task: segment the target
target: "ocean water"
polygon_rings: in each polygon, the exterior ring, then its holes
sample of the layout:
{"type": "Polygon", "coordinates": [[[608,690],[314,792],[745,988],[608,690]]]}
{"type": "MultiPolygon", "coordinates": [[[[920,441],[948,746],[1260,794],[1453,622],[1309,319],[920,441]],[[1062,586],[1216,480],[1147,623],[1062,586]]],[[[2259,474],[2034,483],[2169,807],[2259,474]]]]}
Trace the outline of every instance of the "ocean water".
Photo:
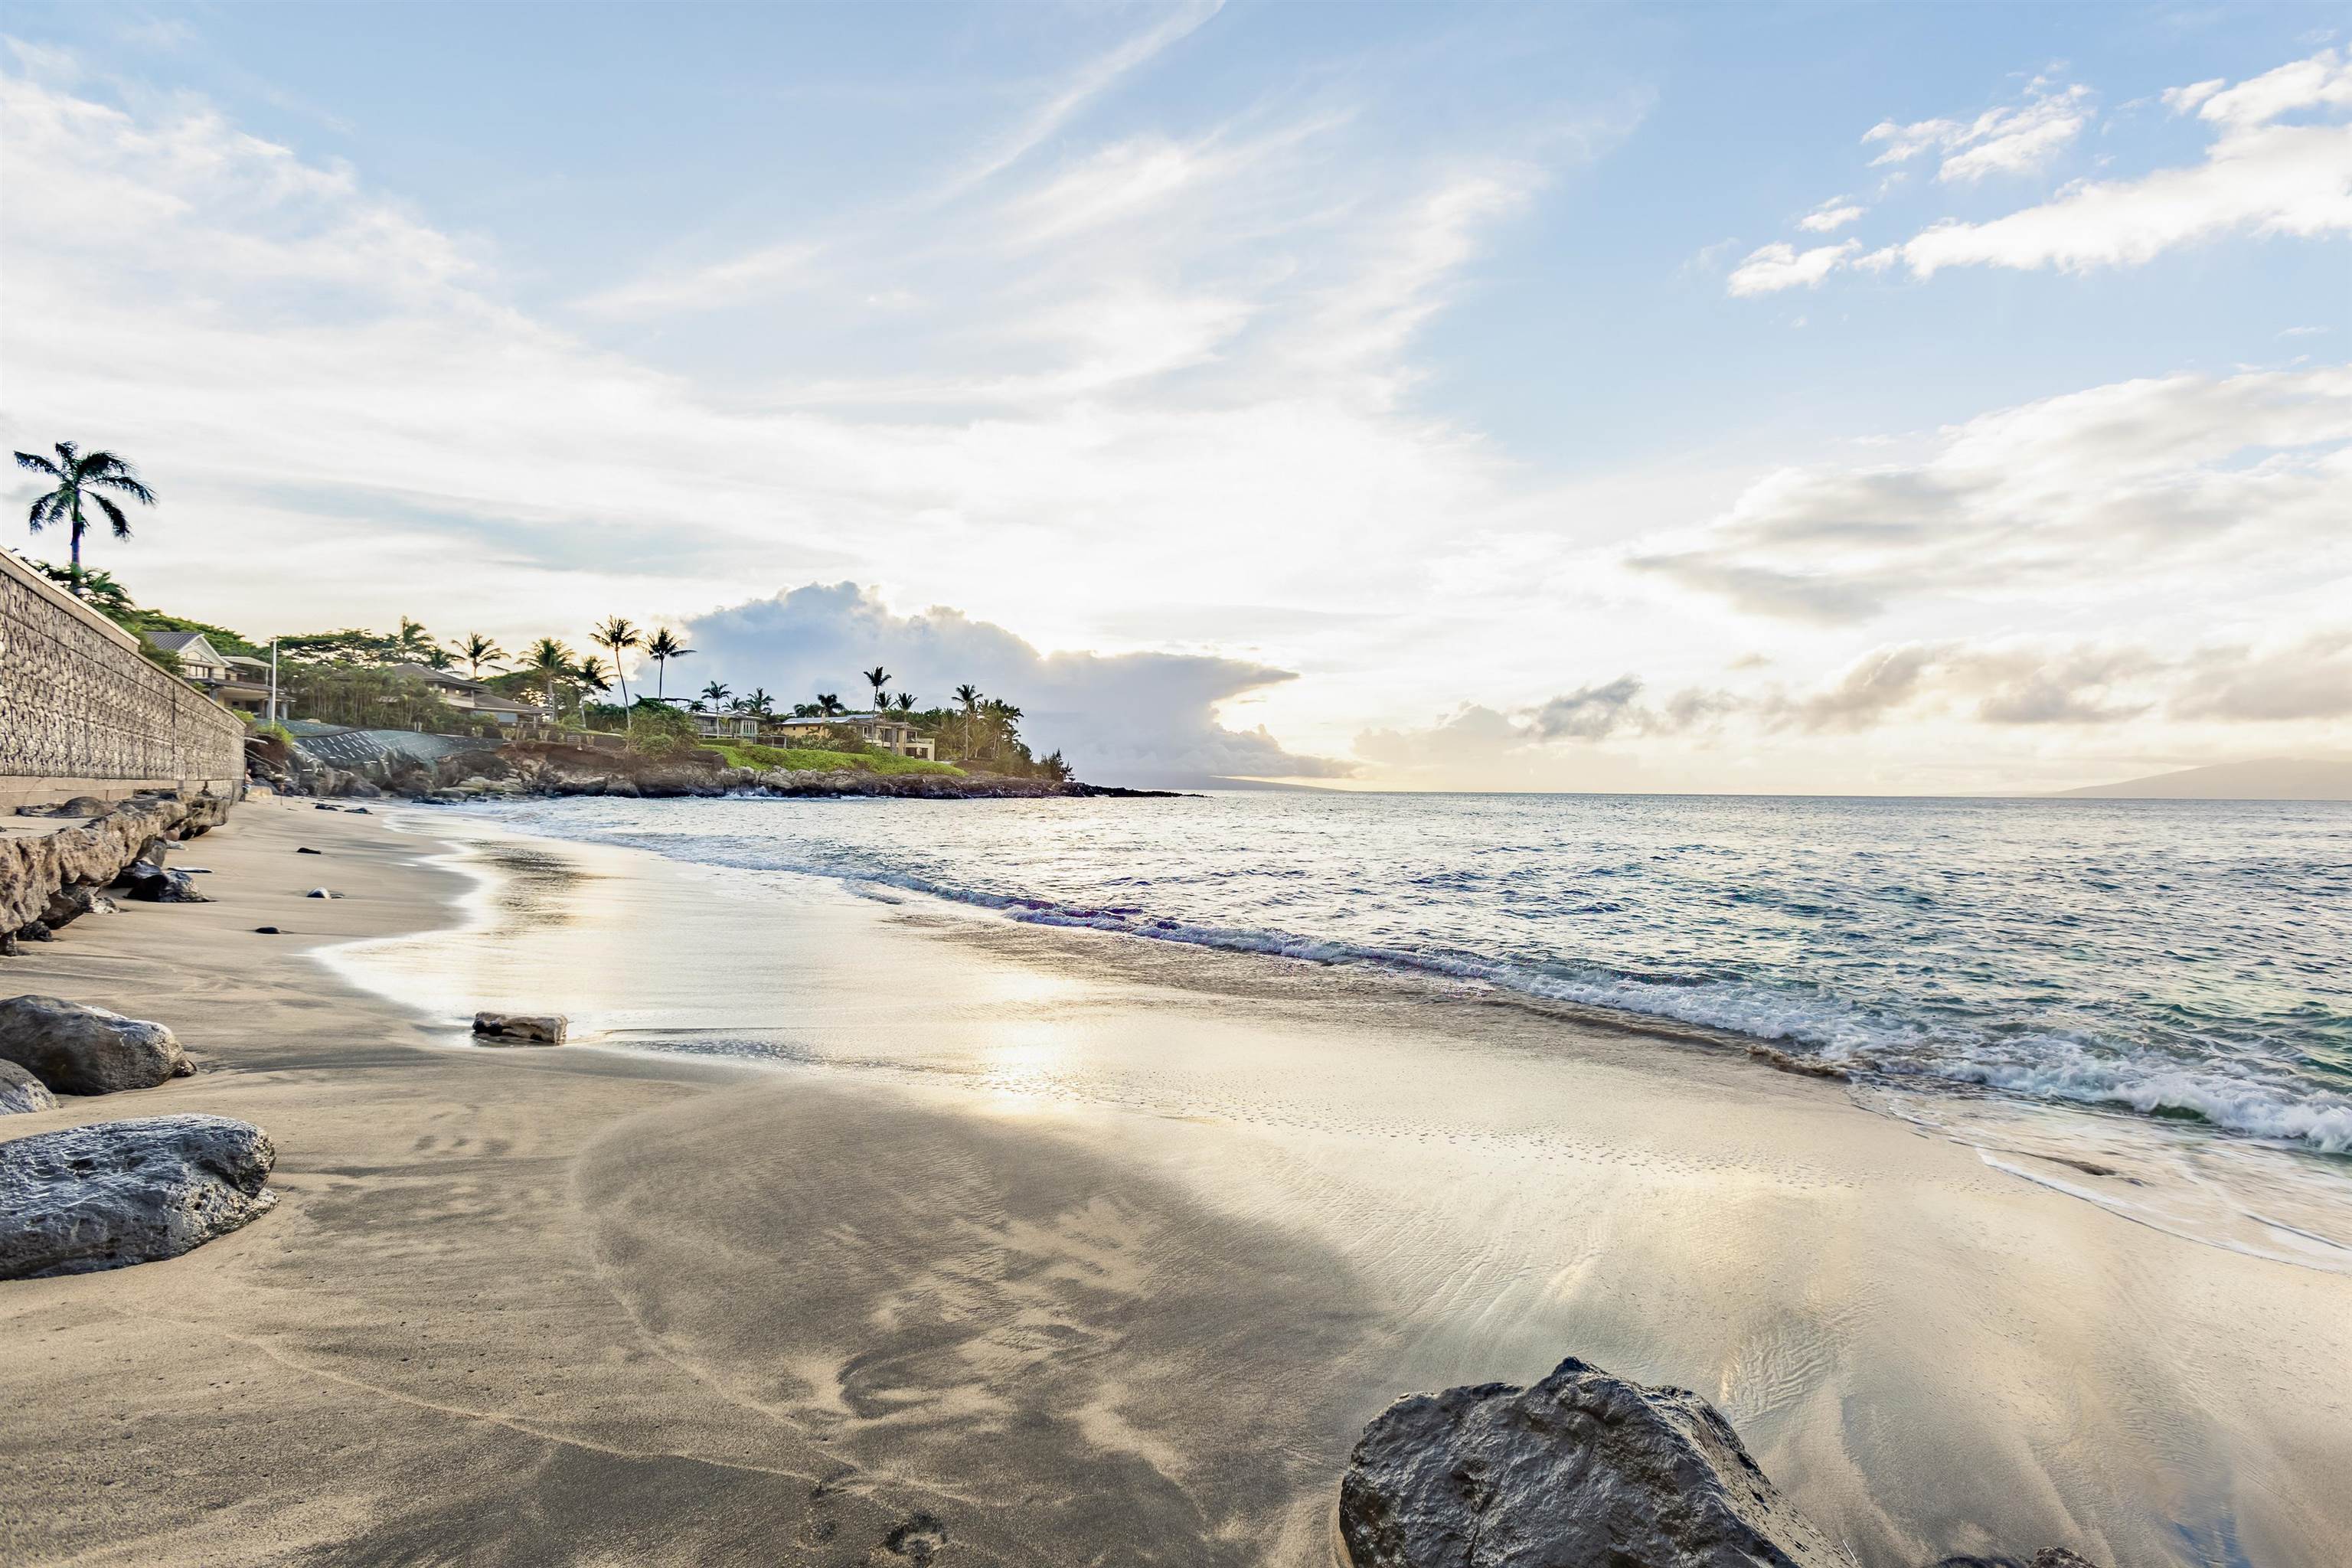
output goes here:
{"type": "Polygon", "coordinates": [[[466,807],[529,832],[647,848],[685,861],[877,883],[995,910],[1010,918],[1335,963],[1376,965],[1723,1031],[1850,1068],[1861,1080],[2093,1107],[2189,1123],[2317,1155],[2352,1153],[2352,804],[1511,795],[1380,795],[1235,792],[1184,799],[992,802],[566,799],[466,807]]]}

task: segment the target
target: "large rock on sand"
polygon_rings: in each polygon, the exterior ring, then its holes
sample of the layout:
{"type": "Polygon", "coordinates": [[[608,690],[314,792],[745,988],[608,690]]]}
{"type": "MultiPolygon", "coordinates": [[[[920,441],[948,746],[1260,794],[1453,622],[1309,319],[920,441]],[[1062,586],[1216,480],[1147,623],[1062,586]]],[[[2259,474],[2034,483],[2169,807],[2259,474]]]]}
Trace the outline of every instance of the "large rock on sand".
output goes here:
{"type": "Polygon", "coordinates": [[[275,1205],[265,1186],[276,1152],[266,1132],[249,1123],[212,1115],[176,1115],[114,1121],[37,1134],[0,1144],[0,1280],[84,1273],[175,1257],[243,1225],[275,1205]]]}
{"type": "Polygon", "coordinates": [[[1640,1385],[1570,1358],[1531,1388],[1495,1383],[1402,1398],[1370,1425],[1353,1452],[1340,1491],[1338,1527],[1352,1568],[1852,1568],[1852,1559],[1780,1494],[1745,1450],[1729,1424],[1706,1401],[1685,1390],[1640,1385]]]}
{"type": "Polygon", "coordinates": [[[130,1019],[107,1010],[51,997],[26,994],[0,1000],[0,1058],[26,1068],[55,1091],[90,1096],[153,1086],[194,1071],[171,1030],[159,1024],[130,1019]]]}
{"type": "Polygon", "coordinates": [[[25,1068],[11,1061],[0,1060],[0,1114],[34,1112],[56,1109],[57,1101],[47,1087],[25,1068]]]}

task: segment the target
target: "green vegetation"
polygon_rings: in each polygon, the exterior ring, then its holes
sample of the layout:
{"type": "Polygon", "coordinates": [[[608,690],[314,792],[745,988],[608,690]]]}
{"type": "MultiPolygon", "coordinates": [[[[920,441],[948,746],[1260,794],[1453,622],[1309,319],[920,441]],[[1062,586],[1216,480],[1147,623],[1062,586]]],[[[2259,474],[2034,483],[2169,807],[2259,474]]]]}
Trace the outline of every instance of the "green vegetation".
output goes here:
{"type": "Polygon", "coordinates": [[[692,720],[686,714],[660,701],[640,698],[626,715],[627,744],[632,751],[651,757],[672,756],[694,750],[701,741],[692,720]]]}
{"type": "Polygon", "coordinates": [[[730,766],[765,771],[867,771],[877,774],[929,773],[958,775],[963,771],[950,764],[874,751],[856,752],[704,741],[701,747],[723,755],[730,766]]]}
{"type": "Polygon", "coordinates": [[[420,729],[436,733],[461,734],[475,732],[482,722],[448,706],[420,677],[409,673],[356,664],[297,662],[281,664],[281,705],[290,714],[321,722],[373,729],[420,729]]]}

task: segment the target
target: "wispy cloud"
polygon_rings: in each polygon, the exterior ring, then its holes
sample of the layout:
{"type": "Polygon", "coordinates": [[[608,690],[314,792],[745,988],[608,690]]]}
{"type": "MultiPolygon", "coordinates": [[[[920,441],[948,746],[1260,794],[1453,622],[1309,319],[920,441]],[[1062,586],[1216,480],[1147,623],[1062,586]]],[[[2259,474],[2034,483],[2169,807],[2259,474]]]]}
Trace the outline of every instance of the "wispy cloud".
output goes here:
{"type": "Polygon", "coordinates": [[[1727,286],[1733,296],[1750,297],[1801,287],[1817,287],[1832,271],[1853,258],[1861,248],[1859,242],[1849,240],[1800,251],[1795,246],[1783,242],[1769,243],[1749,253],[1730,275],[1727,286]]]}
{"type": "Polygon", "coordinates": [[[2024,174],[2042,169],[2079,135],[2091,116],[2088,89],[2077,84],[2061,87],[2037,78],[2023,103],[1988,110],[1969,121],[1937,118],[1906,125],[1882,121],[1864,134],[1864,142],[1884,148],[1872,161],[1873,166],[1906,163],[1926,153],[1942,152],[1937,177],[1943,182],[1974,183],[1994,174],[2024,174]]]}
{"type": "Polygon", "coordinates": [[[1174,9],[1164,19],[1091,60],[1009,132],[947,182],[940,195],[959,195],[1013,166],[1066,126],[1077,114],[1121,79],[1206,24],[1222,9],[1223,0],[1193,0],[1174,9]]]}

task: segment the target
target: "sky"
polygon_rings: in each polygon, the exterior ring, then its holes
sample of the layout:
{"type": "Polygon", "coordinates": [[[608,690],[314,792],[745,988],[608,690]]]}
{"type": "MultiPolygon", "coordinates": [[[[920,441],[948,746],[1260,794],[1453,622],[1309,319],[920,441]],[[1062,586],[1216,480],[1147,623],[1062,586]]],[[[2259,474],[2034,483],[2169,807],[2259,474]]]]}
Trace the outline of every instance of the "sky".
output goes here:
{"type": "MultiPolygon", "coordinates": [[[[0,15],[0,432],[14,447],[110,447],[136,461],[162,503],[88,552],[144,603],[264,636],[415,617],[443,636],[584,638],[604,615],[676,626],[698,653],[644,681],[851,697],[877,660],[928,705],[966,680],[1023,705],[1032,738],[1108,784],[1271,778],[1339,788],[1967,793],[2053,789],[2217,762],[2352,755],[2352,29],[2337,5],[543,5],[14,4],[0,15]]],[[[7,547],[62,560],[63,540],[24,531],[34,478],[11,470],[7,547]]]]}

